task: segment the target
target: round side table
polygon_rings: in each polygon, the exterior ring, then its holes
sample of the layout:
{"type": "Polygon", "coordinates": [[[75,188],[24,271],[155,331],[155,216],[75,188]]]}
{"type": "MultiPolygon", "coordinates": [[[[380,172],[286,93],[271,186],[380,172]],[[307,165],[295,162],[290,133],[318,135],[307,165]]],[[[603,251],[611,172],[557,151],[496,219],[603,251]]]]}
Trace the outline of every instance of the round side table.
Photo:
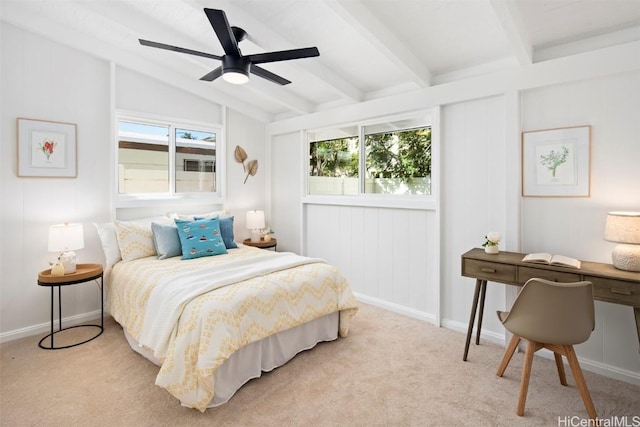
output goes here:
{"type": "Polygon", "coordinates": [[[50,287],[51,291],[51,333],[42,338],[38,344],[40,348],[48,350],[62,349],[77,346],[83,344],[96,338],[104,332],[104,303],[103,280],[103,267],[99,264],[77,264],[75,273],[68,274],[61,276],[51,276],[51,269],[41,271],[38,276],[38,285],[43,286],[50,287]],[[80,325],[62,328],[61,287],[92,281],[98,283],[98,279],[100,280],[99,284],[101,304],[101,313],[100,324],[80,325]],[[54,338],[55,334],[69,329],[82,327],[98,328],[98,333],[88,339],[74,344],[57,347],[54,344],[54,338]],[[58,287],[58,319],[59,329],[54,332],[54,288],[58,287]],[[42,343],[50,336],[50,346],[46,346],[42,343]]]}
{"type": "Polygon", "coordinates": [[[251,242],[250,238],[243,240],[243,244],[249,246],[255,247],[263,249],[274,248],[274,251],[277,251],[277,239],[273,238],[266,242],[262,239],[258,242],[251,242]]]}

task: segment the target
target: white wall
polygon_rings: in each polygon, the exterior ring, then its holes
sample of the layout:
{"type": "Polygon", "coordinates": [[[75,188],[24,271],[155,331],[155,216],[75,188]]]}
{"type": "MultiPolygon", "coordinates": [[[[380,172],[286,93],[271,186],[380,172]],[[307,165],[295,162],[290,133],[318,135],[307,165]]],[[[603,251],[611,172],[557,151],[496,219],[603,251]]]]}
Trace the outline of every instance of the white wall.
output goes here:
{"type": "Polygon", "coordinates": [[[304,145],[300,143],[300,132],[275,136],[270,158],[272,166],[270,193],[270,205],[271,221],[274,231],[274,235],[278,240],[278,251],[291,251],[297,253],[303,253],[302,244],[302,237],[300,233],[302,222],[302,209],[301,202],[303,187],[302,182],[302,169],[304,165],[300,160],[304,145]]]}
{"type": "MultiPolygon", "coordinates": [[[[47,253],[48,226],[52,224],[66,221],[84,224],[85,248],[77,251],[79,262],[104,262],[101,246],[92,222],[108,222],[116,216],[111,194],[114,187],[114,143],[111,138],[113,127],[111,105],[133,111],[219,124],[226,121],[228,146],[242,145],[250,156],[265,165],[264,124],[235,111],[226,111],[219,105],[162,83],[146,78],[137,72],[117,67],[113,76],[110,63],[2,22],[0,27],[1,93],[0,136],[2,143],[0,160],[0,342],[45,331],[49,328],[49,289],[37,286],[37,275],[57,255],[47,253]],[[77,124],[78,178],[17,178],[17,150],[16,117],[69,122],[77,124]]],[[[262,165],[257,175],[243,184],[244,176],[241,165],[233,162],[233,149],[227,150],[226,205],[236,217],[236,231],[239,239],[249,236],[244,227],[245,210],[265,207],[265,177],[268,169],[262,165]]],[[[100,306],[99,294],[94,286],[69,286],[63,290],[63,323],[67,325],[96,316],[100,306]]],[[[131,216],[176,210],[204,209],[204,206],[174,204],[126,212],[131,216]]]]}
{"type": "MultiPolygon", "coordinates": [[[[522,198],[522,248],[524,252],[551,252],[599,262],[611,263],[611,252],[615,244],[602,239],[607,212],[615,210],[629,210],[640,211],[640,72],[631,72],[527,91],[522,95],[523,131],[568,126],[591,125],[591,196],[587,198],[522,198]]],[[[640,363],[639,346],[632,308],[596,301],[596,328],[589,341],[577,347],[578,356],[591,360],[596,368],[611,366],[640,375],[640,363]]]]}
{"type": "MultiPolygon", "coordinates": [[[[1,28],[1,78],[2,90],[1,133],[2,147],[0,195],[2,240],[0,244],[0,262],[2,266],[0,280],[0,327],[3,334],[18,333],[48,322],[50,289],[36,285],[38,272],[48,267],[48,262],[54,260],[56,255],[47,253],[48,226],[63,221],[84,223],[85,248],[77,251],[79,262],[94,262],[102,259],[101,249],[90,222],[108,220],[110,208],[109,158],[111,148],[109,118],[110,111],[109,66],[104,62],[3,23],[1,28]],[[68,122],[77,124],[77,178],[17,178],[17,150],[16,117],[68,122]]],[[[63,290],[63,313],[64,317],[93,312],[101,306],[96,286],[75,286],[63,290]]]]}
{"type": "MultiPolygon", "coordinates": [[[[503,234],[502,250],[519,251],[548,251],[606,263],[613,245],[602,240],[605,212],[616,209],[640,210],[640,64],[637,43],[543,63],[505,73],[445,84],[389,99],[371,100],[354,107],[323,111],[295,119],[289,119],[267,125],[273,155],[285,168],[274,172],[274,192],[283,193],[281,185],[302,180],[305,157],[300,148],[304,145],[304,131],[441,105],[441,154],[440,241],[430,242],[438,216],[427,210],[408,214],[402,210],[303,204],[299,186],[294,184],[295,196],[273,198],[273,214],[285,213],[287,229],[278,244],[300,247],[307,255],[324,257],[341,268],[361,298],[427,320],[440,319],[442,325],[465,333],[475,280],[461,277],[460,255],[482,244],[485,233],[495,230],[503,234]],[[593,127],[592,164],[592,190],[590,198],[522,198],[520,194],[520,131],[578,125],[589,124],[593,127]],[[429,260],[434,258],[431,243],[440,254],[440,282],[429,260]],[[424,264],[415,276],[406,270],[421,260],[424,264]]],[[[576,349],[585,368],[640,385],[640,358],[632,308],[596,302],[597,328],[589,341],[576,349]]],[[[503,343],[504,330],[493,313],[510,305],[515,289],[498,284],[488,286],[482,337],[503,343]]],[[[464,347],[464,335],[460,336],[460,358],[464,347]]],[[[482,348],[472,348],[470,357],[482,348]]]]}

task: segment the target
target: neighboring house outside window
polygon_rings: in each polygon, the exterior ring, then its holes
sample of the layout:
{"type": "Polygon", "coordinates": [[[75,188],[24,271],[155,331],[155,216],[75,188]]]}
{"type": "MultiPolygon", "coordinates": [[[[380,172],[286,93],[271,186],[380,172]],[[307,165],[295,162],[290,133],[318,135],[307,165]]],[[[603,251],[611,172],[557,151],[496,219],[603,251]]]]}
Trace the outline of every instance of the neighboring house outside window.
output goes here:
{"type": "Polygon", "coordinates": [[[186,125],[170,120],[151,119],[142,117],[119,115],[117,121],[117,193],[119,197],[154,196],[176,196],[199,193],[203,196],[219,196],[220,181],[218,177],[222,159],[220,152],[222,141],[222,128],[205,124],[193,123],[186,125]]]}

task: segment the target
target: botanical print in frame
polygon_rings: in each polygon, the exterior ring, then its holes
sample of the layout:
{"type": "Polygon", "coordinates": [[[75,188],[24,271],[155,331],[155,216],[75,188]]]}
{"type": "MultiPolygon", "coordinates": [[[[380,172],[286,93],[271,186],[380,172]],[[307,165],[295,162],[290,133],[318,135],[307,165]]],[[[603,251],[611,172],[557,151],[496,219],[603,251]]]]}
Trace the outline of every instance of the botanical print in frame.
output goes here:
{"type": "Polygon", "coordinates": [[[571,127],[527,132],[522,133],[522,196],[557,197],[588,197],[590,193],[590,126],[571,127]]]}
{"type": "Polygon", "coordinates": [[[76,124],[19,118],[17,118],[18,132],[18,176],[23,177],[77,177],[76,149],[76,124]]]}

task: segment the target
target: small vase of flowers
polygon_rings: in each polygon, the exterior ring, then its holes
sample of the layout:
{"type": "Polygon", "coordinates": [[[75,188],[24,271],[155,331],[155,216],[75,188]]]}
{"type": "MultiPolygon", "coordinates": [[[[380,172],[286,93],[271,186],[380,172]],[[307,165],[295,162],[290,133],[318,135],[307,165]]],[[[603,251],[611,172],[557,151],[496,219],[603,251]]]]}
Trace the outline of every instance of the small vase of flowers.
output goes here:
{"type": "Polygon", "coordinates": [[[495,254],[499,253],[499,243],[501,239],[500,233],[491,231],[485,237],[485,242],[481,245],[485,248],[485,252],[489,254],[495,254]]]}
{"type": "Polygon", "coordinates": [[[263,240],[264,242],[268,242],[271,241],[271,234],[273,234],[274,233],[272,229],[270,227],[266,227],[260,231],[263,236],[263,240]]]}

